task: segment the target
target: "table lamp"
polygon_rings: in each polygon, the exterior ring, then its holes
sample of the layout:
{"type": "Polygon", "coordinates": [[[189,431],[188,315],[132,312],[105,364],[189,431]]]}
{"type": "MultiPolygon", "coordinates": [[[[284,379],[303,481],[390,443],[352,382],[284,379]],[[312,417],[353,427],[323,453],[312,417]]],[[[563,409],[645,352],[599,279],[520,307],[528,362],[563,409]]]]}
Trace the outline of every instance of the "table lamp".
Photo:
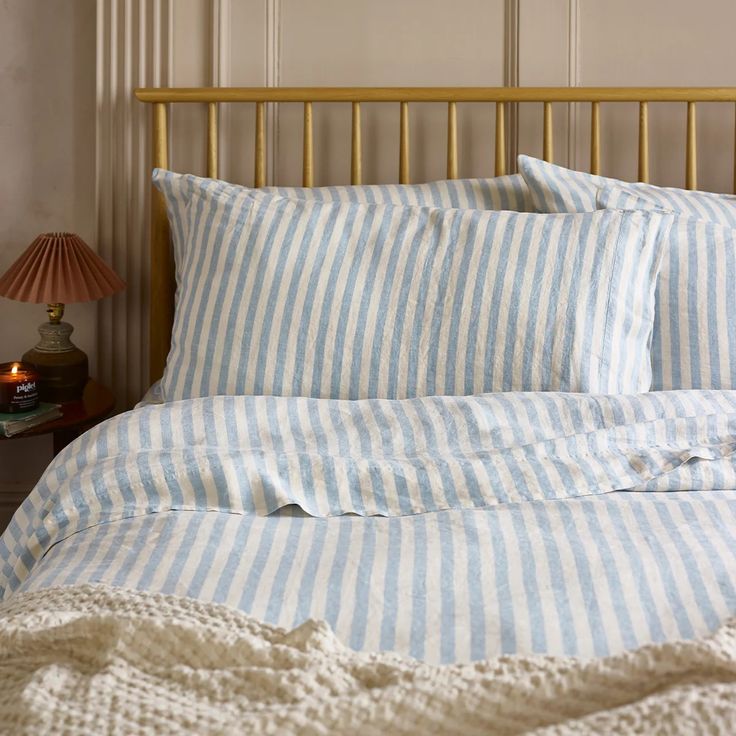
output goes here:
{"type": "Polygon", "coordinates": [[[22,360],[34,367],[39,375],[39,394],[42,401],[63,402],[79,400],[88,379],[88,360],[86,355],[69,340],[74,327],[62,320],[65,304],[95,300],[111,295],[123,289],[125,284],[83,240],[73,233],[55,233],[40,234],[0,279],[0,295],[15,300],[34,303],[46,303],[49,320],[39,326],[40,340],[36,346],[24,354],[22,360]]]}

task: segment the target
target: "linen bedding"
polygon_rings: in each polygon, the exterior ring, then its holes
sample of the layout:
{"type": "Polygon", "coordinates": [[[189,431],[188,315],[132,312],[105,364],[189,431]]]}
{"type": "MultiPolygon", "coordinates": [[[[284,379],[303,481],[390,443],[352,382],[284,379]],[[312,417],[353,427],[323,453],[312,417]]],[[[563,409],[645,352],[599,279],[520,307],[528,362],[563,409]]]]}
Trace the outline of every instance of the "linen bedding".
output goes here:
{"type": "Polygon", "coordinates": [[[641,182],[633,183],[570,169],[521,154],[518,158],[518,168],[528,188],[535,210],[539,212],[587,212],[597,208],[596,198],[600,188],[615,186],[623,188],[630,197],[649,202],[649,208],[658,208],[695,218],[706,220],[736,228],[736,196],[731,195],[670,187],[663,187],[641,182]]]}
{"type": "MultiPolygon", "coordinates": [[[[669,231],[664,237],[666,250],[658,280],[652,344],[653,389],[686,388],[736,388],[736,321],[733,317],[736,306],[736,230],[715,214],[706,219],[704,213],[702,217],[678,217],[666,225],[669,231]]],[[[598,190],[597,201],[601,208],[650,209],[657,205],[633,186],[607,185],[598,190]]],[[[721,215],[730,214],[736,224],[736,204],[721,208],[721,215]]],[[[708,198],[711,202],[722,199],[710,194],[708,198]]],[[[711,207],[706,211],[716,213],[716,209],[711,207]]]]}
{"type": "Polygon", "coordinates": [[[310,618],[326,621],[343,644],[355,650],[389,650],[434,663],[469,662],[503,654],[609,655],[653,642],[695,638],[713,632],[736,611],[736,392],[679,391],[627,396],[515,393],[417,399],[347,401],[268,397],[209,397],[140,408],[110,420],[78,439],[57,457],[0,539],[0,598],[12,600],[19,593],[90,582],[181,595],[227,604],[268,623],[291,628],[310,618]]]}
{"type": "MultiPolygon", "coordinates": [[[[616,393],[648,390],[650,383],[649,337],[654,316],[653,297],[661,256],[661,233],[672,216],[655,212],[603,212],[553,215],[289,199],[212,180],[183,177],[193,185],[182,218],[185,239],[170,350],[161,384],[166,401],[218,394],[305,396],[328,398],[407,398],[437,394],[452,395],[508,390],[559,390],[616,393]]],[[[164,189],[181,178],[157,170],[153,180],[164,189]]]]}
{"type": "MultiPolygon", "coordinates": [[[[672,732],[726,732],[736,672],[732,635],[736,621],[736,391],[684,390],[644,394],[484,393],[467,379],[464,391],[446,382],[444,392],[470,395],[348,399],[236,394],[204,386],[203,396],[173,401],[166,392],[86,433],[57,456],[0,539],[0,679],[0,719],[20,734],[52,729],[89,734],[100,724],[125,732],[166,722],[172,732],[316,732],[385,732],[387,724],[411,733],[419,716],[441,732],[514,732],[545,725],[559,733],[623,730],[645,734],[666,723],[672,732]]],[[[657,211],[550,216],[423,208],[418,218],[492,222],[502,230],[510,223],[540,223],[530,243],[504,239],[503,263],[518,259],[515,280],[554,290],[574,251],[597,279],[601,263],[590,270],[596,228],[617,233],[596,243],[623,266],[592,286],[612,300],[607,314],[631,340],[609,339],[582,360],[610,360],[610,382],[597,390],[646,389],[640,366],[646,365],[662,236],[678,218],[657,211]],[[563,249],[552,247],[555,222],[575,223],[563,249]]],[[[391,213],[394,205],[366,204],[361,197],[459,195],[463,188],[360,188],[359,202],[339,202],[344,192],[309,194],[238,193],[228,184],[158,172],[163,190],[174,180],[192,185],[189,196],[239,204],[361,217],[368,211],[391,213]]],[[[193,208],[176,211],[169,200],[179,283],[177,319],[185,312],[187,287],[215,295],[187,250],[193,208]]],[[[514,389],[530,371],[566,369],[551,342],[503,360],[508,381],[479,388],[514,389]]],[[[220,228],[216,245],[226,253],[243,224],[236,219],[220,228]]],[[[356,246],[319,237],[307,251],[356,246]]],[[[473,245],[463,233],[444,244],[449,254],[473,245]]],[[[288,254],[294,240],[268,236],[265,243],[288,254]]],[[[445,296],[462,304],[464,280],[457,279],[445,296]]],[[[562,301],[567,318],[582,304],[568,293],[562,301]]],[[[209,351],[191,364],[199,371],[220,354],[209,351]]],[[[189,324],[211,326],[212,312],[196,314],[189,324]]],[[[515,292],[502,303],[518,310],[525,300],[515,292]]],[[[546,388],[596,388],[559,382],[546,388]]],[[[372,395],[394,396],[382,383],[372,395]]],[[[278,359],[275,376],[283,381],[284,363],[278,359]]],[[[530,320],[518,334],[528,343],[530,320]]]]}
{"type": "Polygon", "coordinates": [[[688,388],[736,389],[736,329],[732,316],[736,307],[736,196],[662,187],[641,183],[631,184],[608,178],[571,170],[526,156],[519,156],[519,168],[528,185],[537,210],[547,212],[578,212],[604,208],[656,210],[672,212],[678,216],[669,222],[662,241],[663,257],[656,293],[655,320],[652,338],[652,390],[663,390],[688,388]]]}
{"type": "MultiPolygon", "coordinates": [[[[260,192],[290,199],[324,202],[348,202],[368,204],[389,204],[427,207],[534,212],[534,204],[528,189],[521,175],[515,174],[491,178],[447,180],[411,185],[394,184],[314,187],[263,187],[260,192]]],[[[172,238],[178,279],[183,262],[187,233],[185,212],[193,192],[203,186],[234,187],[241,190],[246,188],[224,182],[155,168],[152,177],[154,183],[163,194],[172,231],[172,238]]]]}

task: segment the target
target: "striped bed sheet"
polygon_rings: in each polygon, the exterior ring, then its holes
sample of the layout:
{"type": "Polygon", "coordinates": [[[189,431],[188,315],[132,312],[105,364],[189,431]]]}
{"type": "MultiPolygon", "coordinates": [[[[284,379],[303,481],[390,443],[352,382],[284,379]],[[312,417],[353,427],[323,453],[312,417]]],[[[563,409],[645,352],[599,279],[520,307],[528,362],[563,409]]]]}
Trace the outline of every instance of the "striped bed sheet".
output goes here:
{"type": "Polygon", "coordinates": [[[451,510],[398,518],[362,517],[315,518],[281,514],[266,517],[190,511],[166,512],[127,519],[86,529],[52,548],[21,586],[20,591],[89,582],[181,595],[228,604],[264,621],[291,629],[310,618],[327,620],[343,642],[358,650],[392,650],[431,662],[462,662],[515,653],[602,656],[652,642],[694,637],[713,630],[736,611],[734,552],[736,548],[736,491],[658,495],[619,493],[562,502],[534,502],[480,510],[451,510]]]}
{"type": "Polygon", "coordinates": [[[655,641],[695,637],[714,630],[736,611],[736,392],[680,391],[628,396],[553,394],[501,394],[392,401],[342,401],[265,397],[213,397],[140,408],[110,420],[84,435],[58,456],[0,540],[0,598],[18,591],[89,582],[173,593],[229,604],[268,622],[291,627],[311,617],[326,620],[342,640],[357,650],[394,650],[431,662],[473,661],[508,652],[601,656],[655,641]]]}

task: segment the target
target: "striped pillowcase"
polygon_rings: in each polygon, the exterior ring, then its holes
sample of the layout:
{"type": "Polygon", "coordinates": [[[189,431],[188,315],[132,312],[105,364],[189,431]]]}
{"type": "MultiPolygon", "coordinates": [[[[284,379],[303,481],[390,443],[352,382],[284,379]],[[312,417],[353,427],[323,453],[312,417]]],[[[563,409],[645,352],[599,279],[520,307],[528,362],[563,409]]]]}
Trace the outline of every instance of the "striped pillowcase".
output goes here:
{"type": "Polygon", "coordinates": [[[691,190],[657,187],[652,185],[619,183],[612,180],[597,191],[596,203],[598,207],[607,206],[634,209],[660,209],[722,225],[731,228],[736,228],[736,196],[691,190]],[[601,192],[604,187],[606,191],[604,199],[613,202],[609,205],[602,205],[600,201],[601,192]]]}
{"type": "Polygon", "coordinates": [[[709,215],[709,220],[692,217],[676,217],[668,223],[665,237],[668,245],[663,261],[656,293],[656,302],[652,349],[653,389],[660,390],[685,388],[736,389],[736,241],[736,230],[716,223],[736,220],[736,207],[732,198],[697,192],[685,192],[683,197],[668,194],[658,198],[643,195],[637,187],[610,185],[599,190],[597,201],[600,207],[635,209],[649,209],[666,204],[672,209],[709,215]]]}
{"type": "Polygon", "coordinates": [[[518,155],[518,169],[527,185],[535,211],[551,213],[558,212],[589,212],[596,209],[596,197],[599,187],[614,183],[624,183],[617,180],[568,169],[524,155],[518,155]]]}
{"type": "Polygon", "coordinates": [[[492,178],[480,179],[448,180],[412,185],[389,184],[381,185],[339,186],[307,188],[290,187],[269,187],[260,190],[268,193],[277,194],[286,198],[307,199],[322,201],[345,201],[380,204],[397,204],[449,208],[499,210],[530,212],[534,210],[533,202],[523,178],[519,173],[492,178]]]}
{"type": "Polygon", "coordinates": [[[539,212],[586,212],[595,210],[598,206],[596,198],[600,188],[615,185],[622,188],[632,201],[638,199],[642,208],[659,208],[681,214],[689,215],[736,228],[736,196],[673,188],[666,188],[644,183],[629,183],[614,179],[572,170],[523,155],[518,156],[518,167],[527,185],[535,210],[539,212]]]}
{"type": "Polygon", "coordinates": [[[590,211],[599,207],[614,207],[628,209],[659,209],[686,216],[673,220],[665,240],[665,251],[656,298],[655,319],[652,342],[652,389],[657,390],[698,388],[713,389],[736,389],[736,328],[731,317],[736,311],[734,255],[734,234],[730,228],[736,228],[736,196],[662,187],[641,183],[630,183],[570,170],[525,156],[519,156],[519,168],[528,186],[536,209],[540,211],[567,212],[590,211]]]}
{"type": "MultiPolygon", "coordinates": [[[[492,178],[437,181],[425,184],[407,185],[390,184],[386,185],[337,186],[311,188],[293,187],[276,187],[264,188],[259,191],[294,199],[306,199],[320,201],[336,201],[397,204],[475,209],[504,210],[527,212],[534,211],[534,206],[525,183],[520,174],[492,178]]],[[[194,189],[201,184],[210,180],[191,175],[156,169],[153,173],[153,182],[164,196],[171,225],[177,264],[182,262],[181,250],[186,240],[184,212],[194,189]]],[[[218,186],[226,188],[234,185],[219,181],[218,186]]]]}
{"type": "Polygon", "coordinates": [[[545,215],[291,199],[202,180],[193,189],[187,211],[186,240],[172,344],[162,384],[166,401],[215,394],[267,394],[338,398],[401,398],[440,394],[458,395],[503,390],[556,390],[613,393],[647,391],[651,378],[648,346],[653,318],[653,294],[659,262],[659,231],[670,216],[659,213],[603,211],[578,215],[545,215]]]}

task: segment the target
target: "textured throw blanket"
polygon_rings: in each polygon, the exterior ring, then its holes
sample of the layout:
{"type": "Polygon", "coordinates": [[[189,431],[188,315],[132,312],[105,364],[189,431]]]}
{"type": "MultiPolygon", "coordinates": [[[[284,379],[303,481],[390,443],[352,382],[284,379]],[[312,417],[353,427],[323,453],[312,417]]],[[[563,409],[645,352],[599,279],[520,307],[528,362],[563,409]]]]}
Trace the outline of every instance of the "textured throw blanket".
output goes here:
{"type": "Polygon", "coordinates": [[[728,734],[736,723],[736,619],[707,639],[648,646],[619,656],[589,661],[555,657],[506,657],[469,665],[431,666],[390,654],[358,654],[341,645],[324,623],[309,621],[291,632],[269,626],[226,607],[183,598],[94,586],[82,586],[19,594],[0,606],[0,731],[4,734],[274,734],[504,734],[523,733],[728,734]]]}

